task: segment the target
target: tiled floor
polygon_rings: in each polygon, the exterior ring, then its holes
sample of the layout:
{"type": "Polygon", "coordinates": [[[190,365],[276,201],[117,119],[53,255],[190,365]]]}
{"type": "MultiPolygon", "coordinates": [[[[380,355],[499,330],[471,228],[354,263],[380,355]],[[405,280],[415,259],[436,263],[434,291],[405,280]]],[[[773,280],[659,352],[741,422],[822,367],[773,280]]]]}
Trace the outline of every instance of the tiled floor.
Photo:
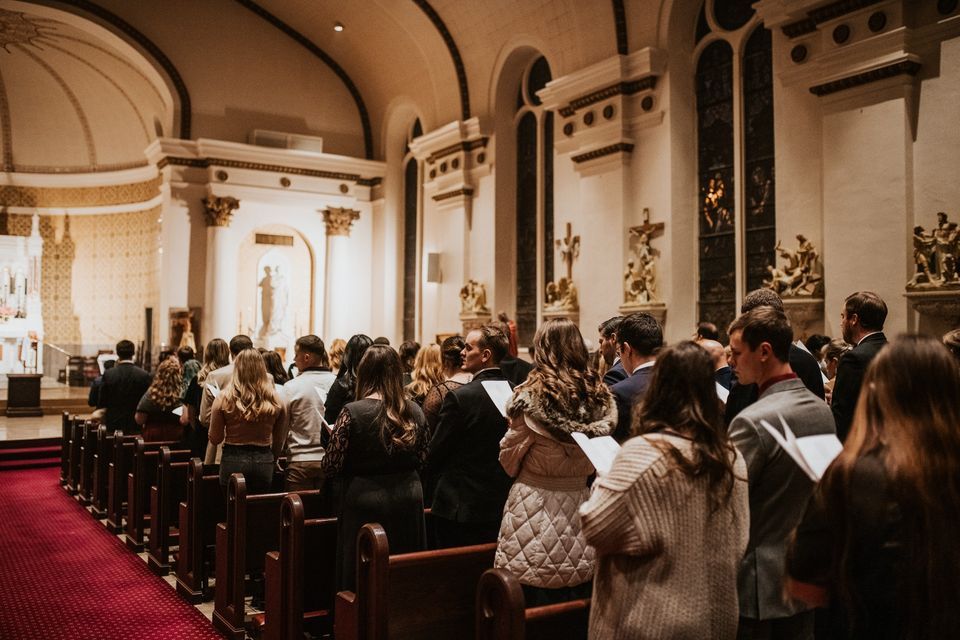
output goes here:
{"type": "MultiPolygon", "coordinates": [[[[61,437],[61,410],[54,407],[48,407],[49,414],[41,417],[27,417],[7,418],[0,410],[0,440],[17,440],[54,437],[61,437]]],[[[41,389],[41,406],[46,401],[54,401],[60,403],[66,400],[76,400],[81,405],[85,405],[89,389],[81,387],[69,387],[57,384],[54,380],[53,386],[44,385],[41,389]]],[[[0,391],[3,395],[4,407],[6,398],[6,391],[0,391]]]]}

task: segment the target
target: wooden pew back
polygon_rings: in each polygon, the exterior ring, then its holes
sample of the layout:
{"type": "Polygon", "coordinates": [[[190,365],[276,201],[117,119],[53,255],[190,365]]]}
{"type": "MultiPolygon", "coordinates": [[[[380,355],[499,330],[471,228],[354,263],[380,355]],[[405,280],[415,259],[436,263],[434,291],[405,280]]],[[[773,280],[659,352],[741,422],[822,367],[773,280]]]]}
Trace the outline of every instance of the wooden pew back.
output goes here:
{"type": "Polygon", "coordinates": [[[179,536],[179,504],[186,496],[190,462],[189,453],[185,455],[175,456],[169,447],[163,445],[160,449],[156,484],[150,488],[150,517],[151,527],[148,546],[148,567],[158,575],[167,575],[170,569],[169,558],[171,545],[177,544],[179,536]]]}
{"type": "Polygon", "coordinates": [[[113,442],[114,436],[108,431],[106,426],[101,424],[96,430],[96,444],[94,456],[92,488],[92,514],[99,519],[107,518],[109,464],[113,453],[113,442]]]}
{"type": "Polygon", "coordinates": [[[188,463],[187,493],[184,501],[179,503],[180,534],[176,565],[177,592],[190,603],[197,604],[209,594],[208,585],[209,567],[212,562],[217,524],[226,518],[226,501],[219,483],[218,467],[205,467],[199,458],[193,458],[188,463]]]}
{"type": "Polygon", "coordinates": [[[93,485],[94,467],[97,442],[97,432],[99,424],[85,420],[83,427],[80,446],[81,450],[80,457],[80,474],[78,490],[79,501],[85,506],[91,504],[93,497],[93,485]]]}
{"type": "Polygon", "coordinates": [[[61,431],[61,461],[60,476],[59,480],[61,485],[66,486],[69,479],[69,469],[70,453],[71,431],[72,423],[68,411],[62,412],[61,431]]]}
{"type": "Polygon", "coordinates": [[[71,418],[68,471],[67,489],[70,494],[73,495],[78,494],[80,481],[82,448],[81,450],[85,420],[74,416],[71,418]]]}
{"type": "Polygon", "coordinates": [[[516,577],[504,569],[490,569],[481,576],[476,594],[476,640],[555,640],[562,637],[572,640],[587,639],[590,599],[580,599],[562,603],[530,608],[525,608],[524,595],[520,584],[516,577]]]}
{"type": "MultiPolygon", "coordinates": [[[[146,529],[148,524],[150,488],[156,481],[159,459],[159,451],[162,446],[175,446],[177,442],[156,442],[146,443],[141,436],[135,436],[133,467],[127,477],[127,519],[125,531],[125,541],[128,548],[137,552],[143,549],[146,529]]],[[[190,450],[178,450],[175,455],[180,459],[188,459],[191,454],[190,450]]]]}
{"type": "Polygon", "coordinates": [[[107,529],[112,533],[117,534],[123,530],[124,520],[127,510],[127,476],[133,464],[136,442],[136,436],[124,436],[121,430],[115,430],[113,440],[113,454],[108,465],[107,529]]]}

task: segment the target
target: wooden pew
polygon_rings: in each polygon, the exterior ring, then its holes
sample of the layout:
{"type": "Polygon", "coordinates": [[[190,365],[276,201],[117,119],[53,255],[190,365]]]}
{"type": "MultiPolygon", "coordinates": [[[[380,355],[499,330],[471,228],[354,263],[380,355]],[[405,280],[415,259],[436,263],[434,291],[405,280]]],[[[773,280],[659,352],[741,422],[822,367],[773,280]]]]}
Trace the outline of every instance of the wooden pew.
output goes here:
{"type": "Polygon", "coordinates": [[[108,514],[109,467],[114,451],[114,435],[109,432],[106,426],[101,424],[96,431],[96,448],[94,456],[92,490],[92,513],[94,517],[101,520],[106,518],[108,514]]]}
{"type": "Polygon", "coordinates": [[[483,572],[493,566],[496,543],[394,555],[390,555],[386,533],[379,524],[367,524],[359,531],[357,543],[357,592],[345,591],[338,593],[335,605],[335,637],[339,640],[376,640],[422,638],[459,640],[471,636],[475,625],[475,596],[477,584],[483,572]]]}
{"type": "Polygon", "coordinates": [[[176,588],[178,593],[191,604],[197,604],[209,597],[208,578],[212,564],[217,524],[226,518],[226,501],[219,483],[218,466],[205,467],[198,457],[188,461],[187,493],[184,501],[179,502],[179,547],[176,557],[176,588]]]}
{"type": "MultiPolygon", "coordinates": [[[[127,547],[136,552],[143,551],[146,530],[149,524],[149,510],[150,488],[156,481],[159,459],[159,451],[162,446],[174,447],[176,442],[160,442],[144,443],[142,436],[136,436],[133,467],[127,476],[127,501],[128,505],[125,532],[125,542],[127,547]]],[[[187,450],[176,450],[173,454],[177,461],[189,459],[191,452],[187,450]]]]}
{"type": "Polygon", "coordinates": [[[97,434],[98,424],[85,420],[81,437],[80,448],[80,470],[78,490],[78,501],[86,507],[92,503],[94,466],[97,442],[97,434]]]}
{"type": "MultiPolygon", "coordinates": [[[[242,640],[245,636],[245,607],[244,603],[246,575],[257,576],[263,573],[266,552],[278,549],[279,543],[280,506],[287,493],[276,493],[248,495],[245,481],[242,474],[233,474],[228,484],[226,521],[218,524],[216,534],[216,582],[213,619],[214,626],[229,639],[242,640]]],[[[309,514],[319,513],[322,501],[322,491],[299,492],[309,514]]]]}
{"type": "Polygon", "coordinates": [[[70,449],[72,421],[68,412],[64,411],[62,415],[61,454],[61,467],[59,481],[62,486],[66,486],[69,479],[69,471],[70,449]]]}
{"type": "Polygon", "coordinates": [[[303,640],[305,625],[309,625],[311,633],[317,637],[329,634],[332,630],[332,615],[336,594],[337,518],[308,519],[301,497],[295,493],[284,497],[281,508],[279,550],[266,553],[265,563],[266,603],[261,640],[303,640]]]}
{"type": "Polygon", "coordinates": [[[71,417],[68,471],[67,490],[71,495],[76,495],[79,490],[81,463],[81,445],[85,427],[82,419],[75,416],[71,417]]]}
{"type": "Polygon", "coordinates": [[[127,476],[133,465],[136,443],[136,436],[124,436],[121,430],[115,430],[113,441],[113,454],[108,465],[108,484],[107,519],[106,527],[111,533],[118,534],[123,531],[124,519],[127,512],[127,476]]]}
{"type": "Polygon", "coordinates": [[[586,639],[589,621],[590,599],[580,599],[567,602],[525,609],[523,590],[515,576],[503,569],[489,569],[482,575],[477,589],[476,604],[476,640],[554,640],[561,638],[573,640],[586,639]]]}
{"type": "Polygon", "coordinates": [[[170,572],[170,547],[179,543],[179,503],[186,497],[188,476],[191,459],[175,460],[170,448],[165,446],[160,448],[156,483],[150,487],[150,534],[148,540],[148,552],[147,565],[156,575],[165,576],[170,572]]]}

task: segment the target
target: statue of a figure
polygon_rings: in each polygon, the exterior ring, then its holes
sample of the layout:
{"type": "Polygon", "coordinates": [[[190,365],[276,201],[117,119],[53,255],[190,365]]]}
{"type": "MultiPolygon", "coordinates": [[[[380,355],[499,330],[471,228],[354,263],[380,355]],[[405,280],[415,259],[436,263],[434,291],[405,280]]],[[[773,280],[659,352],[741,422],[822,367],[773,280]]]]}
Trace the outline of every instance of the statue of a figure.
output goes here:
{"type": "Polygon", "coordinates": [[[813,244],[802,234],[798,234],[796,238],[798,242],[798,248],[794,251],[783,248],[779,240],[774,250],[785,263],[781,269],[771,265],[767,266],[768,277],[763,281],[763,286],[774,290],[783,297],[812,296],[821,296],[823,276],[820,272],[819,256],[813,244]]]}
{"type": "Polygon", "coordinates": [[[916,268],[914,275],[907,284],[908,288],[923,285],[930,287],[938,287],[946,285],[956,286],[960,279],[958,272],[958,242],[960,235],[957,223],[949,221],[946,212],[937,212],[937,227],[928,233],[921,225],[915,226],[913,232],[913,256],[916,268]]]}
{"type": "Polygon", "coordinates": [[[462,314],[485,314],[490,312],[486,305],[486,296],[485,285],[474,280],[470,279],[461,289],[460,294],[462,314]]]}
{"type": "Polygon", "coordinates": [[[262,322],[259,333],[260,337],[265,337],[273,334],[282,332],[285,318],[288,299],[288,291],[286,281],[280,271],[278,266],[264,266],[264,275],[259,284],[261,291],[261,316],[262,322]]]}
{"type": "Polygon", "coordinates": [[[936,240],[933,235],[926,232],[923,226],[918,225],[914,227],[913,232],[914,262],[915,260],[916,270],[912,279],[908,282],[908,286],[914,286],[918,284],[929,283],[933,282],[936,278],[931,274],[930,265],[933,257],[936,240]]]}
{"type": "Polygon", "coordinates": [[[578,292],[576,285],[565,277],[561,277],[558,281],[548,283],[546,289],[546,306],[547,310],[554,310],[575,311],[579,309],[578,292]]]}
{"type": "Polygon", "coordinates": [[[724,205],[725,187],[721,174],[717,173],[714,177],[709,179],[707,186],[703,190],[703,215],[708,229],[712,232],[724,230],[732,226],[732,217],[728,208],[724,205]]]}
{"type": "Polygon", "coordinates": [[[632,250],[633,257],[627,261],[628,267],[624,274],[624,295],[625,303],[647,303],[657,301],[656,288],[656,268],[655,259],[659,252],[651,247],[649,234],[642,231],[635,232],[632,228],[630,233],[638,239],[632,250]]]}

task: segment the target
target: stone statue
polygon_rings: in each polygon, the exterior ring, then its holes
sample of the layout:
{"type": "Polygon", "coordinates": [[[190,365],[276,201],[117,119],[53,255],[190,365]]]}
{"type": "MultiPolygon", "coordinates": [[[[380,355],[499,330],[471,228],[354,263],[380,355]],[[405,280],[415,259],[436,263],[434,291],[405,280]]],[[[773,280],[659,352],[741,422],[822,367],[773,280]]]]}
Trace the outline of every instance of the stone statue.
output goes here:
{"type": "Polygon", "coordinates": [[[775,248],[779,256],[785,263],[781,269],[771,265],[767,266],[768,277],[763,281],[763,286],[773,290],[783,297],[823,297],[823,278],[820,268],[819,256],[813,244],[802,234],[798,234],[796,238],[798,242],[798,248],[794,251],[784,248],[779,240],[775,248]]]}
{"type": "Polygon", "coordinates": [[[264,266],[264,275],[259,284],[261,291],[261,324],[258,337],[264,338],[270,335],[282,333],[285,319],[288,299],[288,290],[286,282],[278,266],[264,266]]]}
{"type": "Polygon", "coordinates": [[[928,232],[920,225],[915,226],[913,232],[913,256],[915,264],[915,274],[907,284],[908,288],[920,287],[924,288],[953,287],[960,286],[960,273],[958,273],[958,241],[960,234],[957,223],[949,221],[946,212],[937,212],[937,226],[932,232],[928,232]]]}
{"type": "Polygon", "coordinates": [[[486,296],[485,285],[474,280],[470,279],[460,290],[461,308],[461,314],[489,314],[490,312],[486,302],[486,296]]]}
{"type": "Polygon", "coordinates": [[[624,274],[624,301],[628,304],[657,302],[656,285],[656,271],[655,258],[660,253],[650,246],[650,234],[641,227],[635,227],[630,230],[631,236],[636,237],[636,243],[632,249],[633,257],[627,261],[627,268],[624,274]]]}
{"type": "Polygon", "coordinates": [[[561,277],[558,281],[548,283],[546,289],[545,295],[546,299],[546,310],[551,311],[575,311],[579,309],[578,291],[572,280],[569,280],[565,277],[561,277]]]}

